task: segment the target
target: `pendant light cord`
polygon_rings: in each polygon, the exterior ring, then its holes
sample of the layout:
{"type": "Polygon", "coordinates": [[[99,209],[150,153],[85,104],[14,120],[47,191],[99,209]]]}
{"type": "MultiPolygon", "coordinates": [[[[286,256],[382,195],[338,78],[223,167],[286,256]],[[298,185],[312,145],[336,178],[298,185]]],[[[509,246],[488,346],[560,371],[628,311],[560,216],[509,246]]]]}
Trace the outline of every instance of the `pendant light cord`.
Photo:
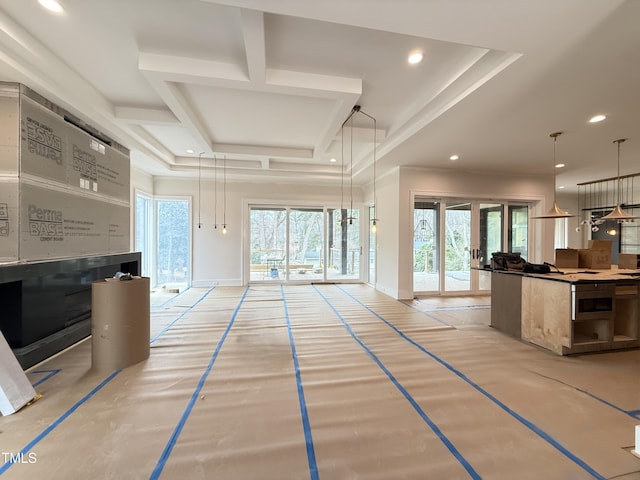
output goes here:
{"type": "Polygon", "coordinates": [[[621,189],[620,166],[620,153],[621,143],[625,141],[627,139],[619,139],[614,141],[614,143],[617,143],[617,194],[618,192],[617,199],[617,205],[621,205],[622,201],[621,200],[621,189]]]}
{"type": "Polygon", "coordinates": [[[344,122],[341,129],[341,202],[340,204],[341,216],[344,209],[344,122]]]}
{"type": "Polygon", "coordinates": [[[373,140],[373,225],[375,226],[377,222],[377,218],[376,193],[376,176],[377,142],[377,122],[376,118],[372,116],[361,110],[360,109],[360,113],[361,113],[373,121],[373,127],[374,131],[373,140]]]}
{"type": "Polygon", "coordinates": [[[556,167],[556,151],[557,137],[563,133],[561,132],[555,132],[550,134],[554,141],[553,146],[553,173],[554,171],[553,180],[553,186],[554,202],[554,206],[557,201],[557,191],[556,193],[557,187],[557,176],[555,171],[556,167]]]}
{"type": "Polygon", "coordinates": [[[349,224],[352,224],[353,216],[352,218],[353,212],[353,116],[351,117],[350,134],[350,210],[348,214],[349,224]]]}
{"type": "MultiPolygon", "coordinates": [[[[356,113],[361,113],[373,121],[373,127],[374,131],[373,140],[373,223],[374,227],[377,221],[376,214],[376,176],[377,142],[377,122],[376,118],[361,110],[360,105],[355,105],[347,118],[343,123],[341,127],[341,161],[342,165],[341,174],[341,211],[344,210],[344,131],[346,126],[350,122],[350,199],[350,210],[353,211],[353,118],[356,113]]],[[[350,224],[353,221],[353,217],[347,214],[350,224]]]]}
{"type": "Polygon", "coordinates": [[[217,158],[214,154],[214,229],[217,229],[217,158]]]}
{"type": "Polygon", "coordinates": [[[201,220],[201,157],[204,152],[201,152],[198,157],[198,228],[201,228],[202,225],[201,220]]]}

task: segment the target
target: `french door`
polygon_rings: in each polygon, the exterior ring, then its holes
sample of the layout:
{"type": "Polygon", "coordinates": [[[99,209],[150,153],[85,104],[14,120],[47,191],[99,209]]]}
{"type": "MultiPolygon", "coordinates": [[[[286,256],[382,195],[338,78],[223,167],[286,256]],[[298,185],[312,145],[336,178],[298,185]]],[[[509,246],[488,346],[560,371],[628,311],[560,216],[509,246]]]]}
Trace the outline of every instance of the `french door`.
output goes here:
{"type": "Polygon", "coordinates": [[[249,258],[249,278],[251,282],[269,283],[295,282],[304,283],[322,281],[361,281],[365,272],[364,268],[361,225],[359,209],[341,209],[322,207],[289,207],[253,205],[249,207],[250,213],[250,222],[249,226],[251,243],[249,258]]]}
{"type": "Polygon", "coordinates": [[[490,291],[490,275],[480,269],[485,265],[489,264],[492,252],[508,250],[526,253],[528,233],[528,206],[510,204],[506,202],[491,202],[463,199],[433,199],[416,197],[414,204],[414,256],[413,289],[415,294],[475,294],[490,291]]]}

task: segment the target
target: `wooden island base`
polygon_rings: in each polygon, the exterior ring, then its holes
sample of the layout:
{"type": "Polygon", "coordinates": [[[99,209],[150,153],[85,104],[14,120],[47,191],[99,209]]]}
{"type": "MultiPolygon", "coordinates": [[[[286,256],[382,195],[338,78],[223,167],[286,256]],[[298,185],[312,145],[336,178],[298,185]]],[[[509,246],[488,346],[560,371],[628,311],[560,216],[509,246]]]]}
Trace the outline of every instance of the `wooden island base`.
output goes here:
{"type": "Polygon", "coordinates": [[[492,307],[491,326],[512,336],[532,343],[561,355],[640,347],[640,321],[639,294],[640,276],[625,275],[625,271],[615,270],[605,270],[587,274],[582,270],[570,270],[563,275],[555,273],[540,275],[508,271],[492,271],[492,307]]]}

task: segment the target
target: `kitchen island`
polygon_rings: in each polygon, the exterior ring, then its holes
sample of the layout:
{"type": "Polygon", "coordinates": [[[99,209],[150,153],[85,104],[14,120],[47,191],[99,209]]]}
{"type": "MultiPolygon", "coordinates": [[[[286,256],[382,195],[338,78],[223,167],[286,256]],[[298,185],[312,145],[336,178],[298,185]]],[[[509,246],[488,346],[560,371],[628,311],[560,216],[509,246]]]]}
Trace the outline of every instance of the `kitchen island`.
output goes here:
{"type": "Polygon", "coordinates": [[[532,343],[561,355],[640,347],[640,317],[639,298],[640,272],[629,270],[602,270],[566,269],[564,273],[534,274],[511,271],[492,271],[492,305],[491,326],[512,336],[532,343]]]}

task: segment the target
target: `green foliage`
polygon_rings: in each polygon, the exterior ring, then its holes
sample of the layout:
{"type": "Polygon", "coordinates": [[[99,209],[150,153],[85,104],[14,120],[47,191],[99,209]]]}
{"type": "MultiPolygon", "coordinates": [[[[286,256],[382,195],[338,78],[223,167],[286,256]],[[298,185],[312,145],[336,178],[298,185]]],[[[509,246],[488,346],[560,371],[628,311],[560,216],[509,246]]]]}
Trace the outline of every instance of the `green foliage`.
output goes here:
{"type": "Polygon", "coordinates": [[[162,284],[168,281],[183,280],[188,277],[186,270],[188,266],[189,250],[189,202],[185,200],[159,200],[157,204],[158,228],[158,256],[157,260],[158,276],[158,283],[162,284]]]}

